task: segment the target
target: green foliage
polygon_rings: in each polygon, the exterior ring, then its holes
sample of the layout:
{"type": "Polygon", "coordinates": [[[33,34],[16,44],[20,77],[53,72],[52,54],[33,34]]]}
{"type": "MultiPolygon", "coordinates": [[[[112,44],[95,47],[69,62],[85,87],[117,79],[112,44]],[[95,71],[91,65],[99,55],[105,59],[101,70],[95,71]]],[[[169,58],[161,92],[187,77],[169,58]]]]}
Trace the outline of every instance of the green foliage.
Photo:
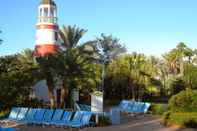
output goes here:
{"type": "Polygon", "coordinates": [[[68,50],[59,56],[59,60],[63,60],[61,64],[63,64],[56,70],[59,70],[60,74],[64,79],[65,85],[70,89],[76,88],[79,89],[85,89],[91,91],[95,90],[99,84],[100,82],[101,75],[100,70],[100,66],[96,64],[92,63],[89,62],[80,52],[77,48],[68,50]]]}
{"type": "Polygon", "coordinates": [[[190,113],[186,112],[188,113],[183,112],[179,113],[174,113],[170,112],[172,113],[166,113],[165,116],[165,123],[168,124],[176,124],[192,128],[196,128],[197,126],[197,114],[196,112],[190,113]]]}
{"type": "Polygon", "coordinates": [[[78,28],[80,27],[74,26],[63,26],[61,30],[60,31],[60,35],[62,42],[62,46],[63,46],[68,49],[72,48],[76,48],[74,47],[78,46],[80,40],[84,35],[87,31],[88,30],[82,29],[78,28]]]}
{"type": "Polygon", "coordinates": [[[186,63],[184,67],[185,67],[183,79],[186,84],[188,88],[193,89],[197,89],[197,78],[196,80],[197,72],[197,67],[194,65],[190,63],[186,63]]]}
{"type": "Polygon", "coordinates": [[[6,118],[8,115],[10,111],[11,110],[6,109],[8,110],[1,110],[0,113],[0,120],[6,118]]]}
{"type": "Polygon", "coordinates": [[[164,111],[163,116],[164,124],[167,125],[170,118],[171,112],[169,111],[165,112],[164,111]]]}
{"type": "Polygon", "coordinates": [[[186,89],[186,85],[184,81],[184,79],[183,81],[181,77],[177,77],[172,79],[171,80],[169,86],[172,96],[173,95],[177,94],[182,91],[186,89]]]}
{"type": "Polygon", "coordinates": [[[155,64],[157,63],[157,59],[152,57],[147,57],[143,54],[131,53],[133,54],[129,54],[121,56],[113,60],[109,65],[107,69],[107,72],[106,81],[108,81],[105,86],[106,91],[109,99],[111,95],[113,98],[126,99],[124,98],[132,99],[130,98],[137,99],[142,99],[145,93],[149,93],[151,89],[151,88],[148,87],[154,87],[155,91],[156,92],[151,92],[156,94],[159,93],[158,88],[161,84],[159,80],[155,79],[155,78],[157,74],[157,69],[155,64]]]}
{"type": "Polygon", "coordinates": [[[36,77],[34,77],[35,72],[35,68],[30,64],[27,64],[23,62],[19,59],[22,56],[18,55],[12,55],[8,56],[0,57],[0,91],[1,89],[0,96],[0,102],[1,102],[6,106],[8,106],[19,103],[17,102],[20,101],[24,101],[28,98],[31,91],[31,88],[30,88],[36,81],[36,77]]]}
{"type": "Polygon", "coordinates": [[[159,115],[163,115],[167,110],[167,105],[165,104],[151,104],[150,110],[152,114],[159,115]]]}
{"type": "Polygon", "coordinates": [[[197,128],[197,119],[194,119],[190,118],[190,119],[184,122],[184,124],[186,127],[193,128],[197,128]]]}
{"type": "Polygon", "coordinates": [[[188,90],[180,92],[180,93],[174,96],[172,96],[172,97],[169,101],[169,107],[170,111],[175,112],[197,112],[197,91],[195,90],[189,90],[188,88],[188,90]]]}

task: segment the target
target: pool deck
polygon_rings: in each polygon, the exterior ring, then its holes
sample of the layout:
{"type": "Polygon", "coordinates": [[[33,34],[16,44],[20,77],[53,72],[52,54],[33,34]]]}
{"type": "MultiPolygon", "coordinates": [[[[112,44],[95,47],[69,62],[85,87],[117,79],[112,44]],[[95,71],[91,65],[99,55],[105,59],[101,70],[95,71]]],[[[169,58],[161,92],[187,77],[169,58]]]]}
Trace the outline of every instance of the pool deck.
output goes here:
{"type": "MultiPolygon", "coordinates": [[[[148,115],[147,116],[141,117],[129,117],[128,121],[123,123],[123,124],[111,126],[101,127],[90,127],[81,129],[79,130],[86,131],[197,131],[197,129],[181,129],[177,127],[166,127],[161,124],[162,120],[162,119],[148,115]]],[[[21,131],[65,131],[78,130],[76,129],[61,128],[55,127],[50,127],[46,126],[44,127],[40,126],[36,126],[32,125],[34,126],[17,126],[16,128],[20,130],[21,131]]]]}

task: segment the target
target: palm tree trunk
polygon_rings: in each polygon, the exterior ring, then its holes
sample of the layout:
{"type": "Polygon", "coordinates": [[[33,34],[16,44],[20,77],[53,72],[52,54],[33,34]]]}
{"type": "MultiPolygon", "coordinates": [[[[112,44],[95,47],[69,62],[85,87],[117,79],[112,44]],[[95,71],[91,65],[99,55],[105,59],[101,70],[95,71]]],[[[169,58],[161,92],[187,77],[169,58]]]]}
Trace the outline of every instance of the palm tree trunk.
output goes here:
{"type": "Polygon", "coordinates": [[[52,86],[48,85],[48,94],[50,101],[50,106],[51,108],[55,108],[55,96],[54,91],[52,86]]]}
{"type": "Polygon", "coordinates": [[[66,96],[68,96],[68,89],[64,87],[63,87],[61,91],[61,99],[60,100],[61,104],[61,108],[64,108],[66,104],[65,101],[66,96]]]}
{"type": "Polygon", "coordinates": [[[62,89],[57,89],[56,92],[56,98],[57,108],[60,108],[61,106],[61,97],[62,89]]]}

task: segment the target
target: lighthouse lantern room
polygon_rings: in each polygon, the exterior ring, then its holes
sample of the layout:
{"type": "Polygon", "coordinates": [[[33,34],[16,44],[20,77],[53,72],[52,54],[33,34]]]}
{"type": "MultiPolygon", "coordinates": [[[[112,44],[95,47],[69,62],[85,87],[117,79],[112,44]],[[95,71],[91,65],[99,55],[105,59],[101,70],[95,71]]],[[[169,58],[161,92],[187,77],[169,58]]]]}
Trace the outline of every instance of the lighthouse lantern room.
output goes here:
{"type": "Polygon", "coordinates": [[[57,8],[55,2],[52,0],[42,0],[38,8],[38,21],[36,27],[36,44],[34,54],[35,52],[35,56],[43,56],[56,53],[58,51],[59,47],[59,41],[58,36],[59,28],[57,22],[57,8]]]}

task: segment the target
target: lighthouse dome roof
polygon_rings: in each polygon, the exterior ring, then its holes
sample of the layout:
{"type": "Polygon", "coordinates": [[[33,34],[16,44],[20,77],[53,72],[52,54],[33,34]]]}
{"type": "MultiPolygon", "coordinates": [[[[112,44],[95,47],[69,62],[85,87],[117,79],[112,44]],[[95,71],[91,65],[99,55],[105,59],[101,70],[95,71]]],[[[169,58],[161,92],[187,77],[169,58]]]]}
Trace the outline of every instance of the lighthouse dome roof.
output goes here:
{"type": "Polygon", "coordinates": [[[41,0],[41,3],[39,4],[47,4],[56,6],[55,2],[52,0],[41,0]]]}

